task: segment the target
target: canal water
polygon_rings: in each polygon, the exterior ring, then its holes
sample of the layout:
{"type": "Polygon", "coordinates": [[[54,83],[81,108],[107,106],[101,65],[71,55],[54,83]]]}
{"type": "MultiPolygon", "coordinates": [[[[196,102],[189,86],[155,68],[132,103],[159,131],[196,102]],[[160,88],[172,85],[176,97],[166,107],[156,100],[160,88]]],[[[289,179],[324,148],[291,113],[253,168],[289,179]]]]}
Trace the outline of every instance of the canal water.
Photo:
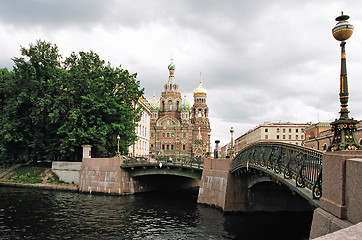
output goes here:
{"type": "Polygon", "coordinates": [[[308,239],[308,236],[312,218],[312,212],[296,213],[264,213],[224,215],[220,210],[207,206],[197,204],[197,192],[193,191],[163,192],[157,192],[123,196],[93,195],[35,189],[0,187],[0,239],[136,239],[269,239],[308,239]]]}

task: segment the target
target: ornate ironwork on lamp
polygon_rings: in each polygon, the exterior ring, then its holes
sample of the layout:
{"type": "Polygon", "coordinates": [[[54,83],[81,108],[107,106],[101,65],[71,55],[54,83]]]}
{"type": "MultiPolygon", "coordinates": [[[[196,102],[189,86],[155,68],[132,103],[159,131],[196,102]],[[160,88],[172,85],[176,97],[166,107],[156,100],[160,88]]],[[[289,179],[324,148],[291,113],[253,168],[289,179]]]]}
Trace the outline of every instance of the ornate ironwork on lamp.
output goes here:
{"type": "Polygon", "coordinates": [[[336,40],[341,41],[341,63],[340,86],[340,94],[339,92],[341,107],[340,114],[340,118],[331,123],[334,136],[331,144],[328,149],[329,151],[348,150],[352,150],[361,149],[361,147],[358,143],[355,136],[356,125],[359,121],[352,119],[354,118],[349,118],[348,103],[349,95],[348,90],[348,86],[346,64],[346,55],[345,50],[346,40],[350,38],[353,33],[354,26],[348,22],[349,16],[343,14],[343,11],[341,15],[335,19],[338,23],[336,25],[332,30],[333,36],[336,40]]]}

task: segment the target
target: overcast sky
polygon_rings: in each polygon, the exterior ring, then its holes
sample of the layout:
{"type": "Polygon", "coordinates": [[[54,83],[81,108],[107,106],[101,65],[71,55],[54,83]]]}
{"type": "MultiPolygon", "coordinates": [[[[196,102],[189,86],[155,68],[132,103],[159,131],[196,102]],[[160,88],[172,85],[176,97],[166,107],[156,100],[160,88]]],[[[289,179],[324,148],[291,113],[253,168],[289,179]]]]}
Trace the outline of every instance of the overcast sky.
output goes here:
{"type": "Polygon", "coordinates": [[[193,103],[192,91],[197,87],[201,71],[204,88],[208,91],[207,103],[209,107],[213,141],[218,138],[224,146],[230,139],[229,129],[232,125],[235,130],[234,138],[265,122],[290,122],[297,123],[331,121],[338,117],[340,108],[339,97],[340,53],[339,42],[332,37],[331,30],[336,24],[335,18],[343,11],[352,18],[348,21],[356,27],[353,35],[346,44],[348,78],[350,95],[349,104],[350,115],[359,121],[362,117],[362,0],[312,0],[294,1],[288,0],[218,1],[206,0],[174,1],[66,0],[0,0],[0,68],[6,67],[12,69],[12,57],[20,57],[20,46],[26,47],[40,39],[56,44],[64,58],[72,52],[87,51],[93,50],[115,67],[120,65],[132,73],[138,72],[138,78],[145,89],[145,97],[151,102],[154,90],[158,98],[168,78],[168,66],[172,57],[176,66],[175,80],[182,95],[186,95],[189,102],[193,103]]]}

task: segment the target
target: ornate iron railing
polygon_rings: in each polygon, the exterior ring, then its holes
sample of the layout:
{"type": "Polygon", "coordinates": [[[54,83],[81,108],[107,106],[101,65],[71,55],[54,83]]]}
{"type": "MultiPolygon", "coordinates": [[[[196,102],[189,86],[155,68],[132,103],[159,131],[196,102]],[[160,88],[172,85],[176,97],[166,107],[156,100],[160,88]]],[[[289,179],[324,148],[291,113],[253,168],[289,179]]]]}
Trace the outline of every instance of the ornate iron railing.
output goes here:
{"type": "Polygon", "coordinates": [[[126,167],[142,165],[142,166],[147,165],[157,165],[161,164],[171,166],[191,167],[194,168],[203,169],[203,159],[199,158],[190,158],[192,157],[184,158],[175,158],[161,157],[157,157],[154,159],[145,158],[139,157],[127,157],[123,159],[123,161],[121,167],[126,167]]]}
{"type": "Polygon", "coordinates": [[[241,169],[247,168],[250,166],[255,165],[263,167],[274,172],[274,174],[282,174],[285,179],[294,179],[297,187],[305,187],[311,190],[314,199],[319,199],[322,195],[322,158],[323,152],[309,148],[296,145],[279,142],[258,142],[243,149],[233,160],[231,169],[231,173],[234,173],[241,169]]]}

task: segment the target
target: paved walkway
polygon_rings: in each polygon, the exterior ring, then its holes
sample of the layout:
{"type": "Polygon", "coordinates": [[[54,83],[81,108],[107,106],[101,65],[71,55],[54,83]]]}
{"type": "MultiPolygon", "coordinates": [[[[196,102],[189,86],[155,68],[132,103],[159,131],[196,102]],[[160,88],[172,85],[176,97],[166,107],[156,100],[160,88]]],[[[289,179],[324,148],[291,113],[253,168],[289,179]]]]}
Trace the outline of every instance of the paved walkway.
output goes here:
{"type": "Polygon", "coordinates": [[[2,169],[0,171],[0,179],[7,175],[8,174],[16,169],[21,166],[21,164],[17,164],[15,165],[14,165],[8,168],[2,169]]]}
{"type": "Polygon", "coordinates": [[[70,191],[77,192],[78,190],[78,186],[66,186],[50,184],[28,184],[18,183],[4,182],[0,182],[0,186],[17,187],[36,188],[38,188],[52,190],[70,191]]]}
{"type": "Polygon", "coordinates": [[[342,229],[338,231],[313,239],[316,240],[358,240],[362,239],[362,222],[359,223],[354,225],[350,227],[342,229]]]}

